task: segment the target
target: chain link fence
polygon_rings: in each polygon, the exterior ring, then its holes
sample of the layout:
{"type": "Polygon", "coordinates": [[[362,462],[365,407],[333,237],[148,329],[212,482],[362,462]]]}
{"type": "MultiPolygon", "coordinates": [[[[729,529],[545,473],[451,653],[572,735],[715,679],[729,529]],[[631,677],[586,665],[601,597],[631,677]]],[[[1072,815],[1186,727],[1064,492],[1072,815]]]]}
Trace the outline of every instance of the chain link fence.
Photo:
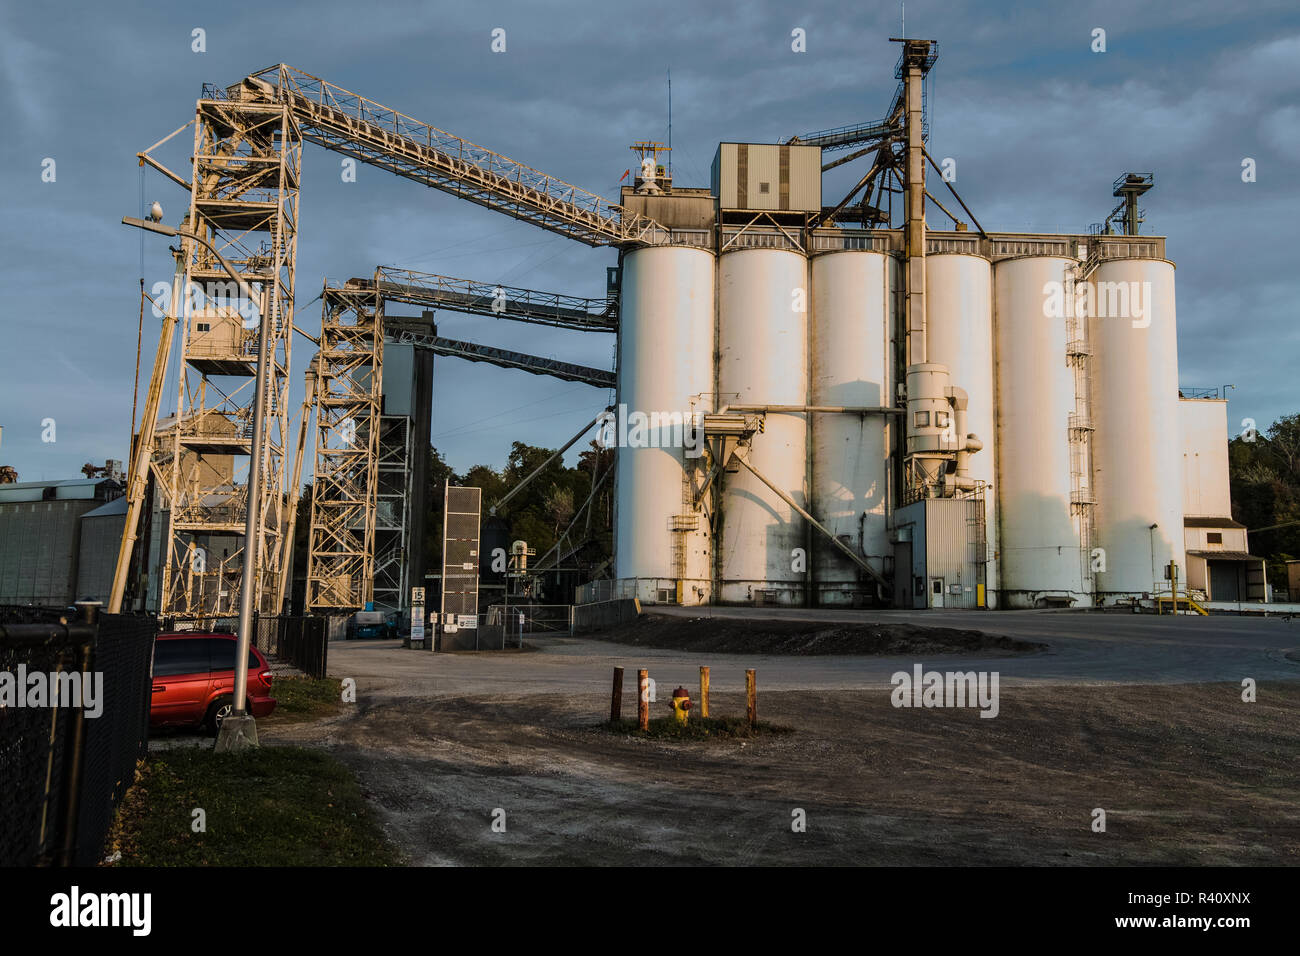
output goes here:
{"type": "Polygon", "coordinates": [[[287,663],[308,676],[315,678],[326,677],[330,623],[329,619],[321,616],[258,615],[252,644],[274,664],[278,662],[287,663]]]}
{"type": "Polygon", "coordinates": [[[97,615],[92,607],[79,614],[65,609],[0,606],[0,680],[4,685],[0,700],[0,866],[61,865],[91,866],[99,862],[116,806],[134,779],[137,762],[147,751],[152,651],[156,629],[154,618],[134,615],[97,615]]]}

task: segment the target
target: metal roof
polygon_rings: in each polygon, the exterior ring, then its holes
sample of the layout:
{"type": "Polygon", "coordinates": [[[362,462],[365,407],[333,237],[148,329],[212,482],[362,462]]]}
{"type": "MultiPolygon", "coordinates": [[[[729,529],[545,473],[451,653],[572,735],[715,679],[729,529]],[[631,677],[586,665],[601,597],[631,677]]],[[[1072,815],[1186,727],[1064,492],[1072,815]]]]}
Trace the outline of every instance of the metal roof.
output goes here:
{"type": "Polygon", "coordinates": [[[121,516],[126,514],[128,509],[128,500],[126,496],[121,496],[109,502],[82,515],[83,518],[100,517],[121,516]]]}
{"type": "Polygon", "coordinates": [[[118,485],[117,480],[107,477],[12,483],[0,485],[0,502],[32,502],[45,500],[45,491],[52,488],[56,489],[54,498],[58,500],[79,499],[92,499],[96,497],[95,488],[102,483],[109,482],[118,485]]]}
{"type": "Polygon", "coordinates": [[[1184,517],[1184,526],[1192,528],[1218,528],[1241,529],[1247,526],[1227,517],[1184,517]]]}
{"type": "Polygon", "coordinates": [[[1188,550],[1185,554],[1208,559],[1241,562],[1263,562],[1264,558],[1244,552],[1230,551],[1188,550]]]}

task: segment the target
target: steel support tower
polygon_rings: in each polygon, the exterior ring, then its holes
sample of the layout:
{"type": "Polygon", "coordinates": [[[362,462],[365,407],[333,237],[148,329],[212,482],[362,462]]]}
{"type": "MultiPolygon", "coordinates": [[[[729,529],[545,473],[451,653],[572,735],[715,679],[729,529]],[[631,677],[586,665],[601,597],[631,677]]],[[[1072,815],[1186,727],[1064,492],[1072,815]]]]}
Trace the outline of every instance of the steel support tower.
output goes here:
{"type": "Polygon", "coordinates": [[[167,504],[159,612],[164,617],[200,619],[235,613],[242,579],[238,572],[247,506],[260,508],[255,609],[272,612],[283,560],[282,538],[285,521],[285,449],[288,436],[288,378],[292,328],[302,143],[298,121],[286,104],[266,101],[241,89],[205,89],[196,109],[187,229],[208,239],[252,288],[261,290],[262,303],[248,303],[208,249],[193,241],[184,241],[185,272],[175,418],[162,430],[153,465],[167,504]],[[266,427],[261,448],[252,448],[259,321],[271,322],[266,427]],[[252,454],[262,455],[263,491],[258,500],[249,502],[246,479],[252,454]]]}

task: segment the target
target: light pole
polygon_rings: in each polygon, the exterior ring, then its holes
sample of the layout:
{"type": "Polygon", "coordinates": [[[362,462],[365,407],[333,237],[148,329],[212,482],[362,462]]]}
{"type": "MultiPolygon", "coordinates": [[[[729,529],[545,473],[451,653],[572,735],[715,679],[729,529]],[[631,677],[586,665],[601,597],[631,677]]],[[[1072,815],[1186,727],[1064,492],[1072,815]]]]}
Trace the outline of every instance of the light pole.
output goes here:
{"type": "Polygon", "coordinates": [[[269,338],[270,323],[266,321],[270,297],[268,285],[264,280],[261,296],[257,294],[207,239],[193,232],[180,230],[161,224],[161,208],[154,204],[150,221],[124,216],[122,223],[163,235],[195,241],[207,248],[249,301],[259,303],[259,348],[256,373],[252,439],[246,499],[246,515],[239,627],[236,655],[233,713],[222,722],[215,748],[218,753],[258,746],[254,717],[247,712],[247,686],[249,650],[252,642],[253,602],[256,587],[261,489],[261,469],[269,338]]]}
{"type": "Polygon", "coordinates": [[[1149,527],[1149,537],[1151,553],[1151,568],[1153,587],[1158,583],[1155,578],[1154,549],[1154,530],[1158,528],[1158,523],[1152,523],[1149,527]]]}

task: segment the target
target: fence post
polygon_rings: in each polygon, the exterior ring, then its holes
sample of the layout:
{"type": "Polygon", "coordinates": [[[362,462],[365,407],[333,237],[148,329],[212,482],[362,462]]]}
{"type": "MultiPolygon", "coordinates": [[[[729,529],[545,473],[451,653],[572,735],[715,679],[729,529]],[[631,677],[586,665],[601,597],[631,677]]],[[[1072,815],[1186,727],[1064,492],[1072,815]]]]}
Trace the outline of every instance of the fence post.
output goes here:
{"type": "Polygon", "coordinates": [[[700,666],[700,718],[709,718],[710,671],[708,666],[700,666]]]}
{"type": "Polygon", "coordinates": [[[613,669],[613,681],[612,685],[610,719],[611,723],[618,723],[621,719],[621,707],[624,673],[624,667],[618,666],[613,669]]]}
{"type": "Polygon", "coordinates": [[[746,669],[746,678],[747,712],[748,721],[751,727],[755,726],[757,721],[756,671],[753,669],[746,669]]]}
{"type": "MultiPolygon", "coordinates": [[[[65,784],[67,793],[62,847],[59,856],[59,866],[70,867],[74,862],[78,834],[86,732],[84,707],[76,707],[73,719],[70,766],[65,784]]],[[[93,638],[86,638],[78,649],[74,663],[80,668],[83,686],[90,678],[93,638]]]]}
{"type": "Polygon", "coordinates": [[[649,714],[649,686],[648,671],[641,669],[637,671],[638,681],[638,728],[643,731],[648,730],[649,714]]]}

